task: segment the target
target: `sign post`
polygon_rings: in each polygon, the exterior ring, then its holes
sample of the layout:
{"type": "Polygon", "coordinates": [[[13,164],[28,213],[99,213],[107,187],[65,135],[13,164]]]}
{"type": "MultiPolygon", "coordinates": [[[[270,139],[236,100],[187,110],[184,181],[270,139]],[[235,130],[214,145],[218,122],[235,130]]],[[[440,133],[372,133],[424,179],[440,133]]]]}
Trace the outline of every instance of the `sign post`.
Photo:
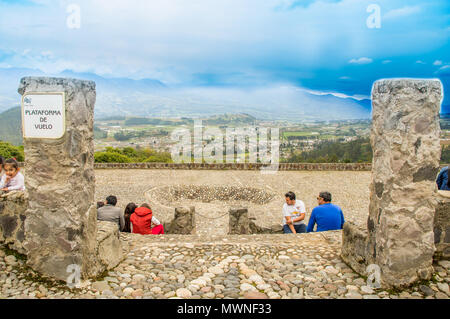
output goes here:
{"type": "Polygon", "coordinates": [[[64,92],[46,93],[39,93],[31,92],[23,95],[22,100],[22,115],[23,137],[26,138],[53,139],[58,139],[63,137],[65,132],[65,99],[64,92]]]}

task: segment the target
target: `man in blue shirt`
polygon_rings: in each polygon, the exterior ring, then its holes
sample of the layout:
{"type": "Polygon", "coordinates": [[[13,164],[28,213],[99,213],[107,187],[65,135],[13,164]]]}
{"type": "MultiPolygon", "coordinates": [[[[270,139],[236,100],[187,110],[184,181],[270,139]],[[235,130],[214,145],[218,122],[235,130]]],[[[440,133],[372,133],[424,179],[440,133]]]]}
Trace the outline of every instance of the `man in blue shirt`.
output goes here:
{"type": "Polygon", "coordinates": [[[441,190],[450,190],[449,168],[449,167],[450,166],[447,166],[442,169],[439,174],[436,181],[438,189],[441,190]]]}
{"type": "Polygon", "coordinates": [[[324,191],[326,192],[321,192],[317,198],[319,206],[315,207],[312,211],[307,228],[307,232],[313,232],[315,223],[317,225],[317,232],[323,231],[334,230],[342,229],[345,222],[342,210],[338,205],[331,204],[331,193],[324,191]]]}

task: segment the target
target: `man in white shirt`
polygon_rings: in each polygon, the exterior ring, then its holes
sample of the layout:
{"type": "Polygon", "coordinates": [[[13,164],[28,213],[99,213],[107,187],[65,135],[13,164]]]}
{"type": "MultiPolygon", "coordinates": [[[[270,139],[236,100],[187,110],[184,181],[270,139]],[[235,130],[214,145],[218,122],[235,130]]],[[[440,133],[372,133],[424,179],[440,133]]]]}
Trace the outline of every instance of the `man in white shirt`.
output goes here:
{"type": "Polygon", "coordinates": [[[283,229],[284,233],[306,233],[306,226],[304,222],[306,211],[304,203],[300,200],[296,200],[296,194],[290,191],[285,194],[285,198],[286,202],[283,206],[283,229]]]}

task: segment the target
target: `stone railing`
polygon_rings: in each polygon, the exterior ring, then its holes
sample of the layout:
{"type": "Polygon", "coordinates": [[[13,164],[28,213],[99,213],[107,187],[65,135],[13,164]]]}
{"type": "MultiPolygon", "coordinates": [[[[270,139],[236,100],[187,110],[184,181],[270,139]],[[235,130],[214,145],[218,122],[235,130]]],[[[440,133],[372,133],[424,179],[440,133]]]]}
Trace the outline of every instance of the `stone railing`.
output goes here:
{"type": "Polygon", "coordinates": [[[118,265],[126,256],[123,256],[122,244],[120,238],[119,230],[116,223],[105,221],[97,221],[97,237],[96,239],[97,243],[96,247],[97,265],[98,268],[97,273],[102,273],[103,271],[111,269],[118,265]]]}

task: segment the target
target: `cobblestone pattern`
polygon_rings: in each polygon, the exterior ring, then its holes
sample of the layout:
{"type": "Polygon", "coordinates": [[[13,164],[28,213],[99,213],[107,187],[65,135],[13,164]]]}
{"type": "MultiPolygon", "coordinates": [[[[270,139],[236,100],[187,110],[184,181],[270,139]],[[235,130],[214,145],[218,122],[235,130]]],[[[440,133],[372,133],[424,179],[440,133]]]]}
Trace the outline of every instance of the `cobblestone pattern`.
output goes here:
{"type": "Polygon", "coordinates": [[[354,272],[339,258],[341,243],[341,231],[334,232],[290,235],[252,235],[208,236],[178,235],[146,236],[135,234],[121,234],[121,241],[129,245],[125,260],[99,280],[90,280],[82,281],[78,289],[69,289],[61,283],[51,282],[45,283],[28,279],[32,274],[22,268],[23,262],[0,250],[0,298],[15,298],[48,299],[61,298],[158,299],[176,298],[193,299],[265,298],[276,299],[328,299],[332,298],[353,299],[449,299],[450,261],[440,261],[436,266],[433,282],[425,282],[410,288],[397,291],[370,288],[367,281],[354,272]]]}

